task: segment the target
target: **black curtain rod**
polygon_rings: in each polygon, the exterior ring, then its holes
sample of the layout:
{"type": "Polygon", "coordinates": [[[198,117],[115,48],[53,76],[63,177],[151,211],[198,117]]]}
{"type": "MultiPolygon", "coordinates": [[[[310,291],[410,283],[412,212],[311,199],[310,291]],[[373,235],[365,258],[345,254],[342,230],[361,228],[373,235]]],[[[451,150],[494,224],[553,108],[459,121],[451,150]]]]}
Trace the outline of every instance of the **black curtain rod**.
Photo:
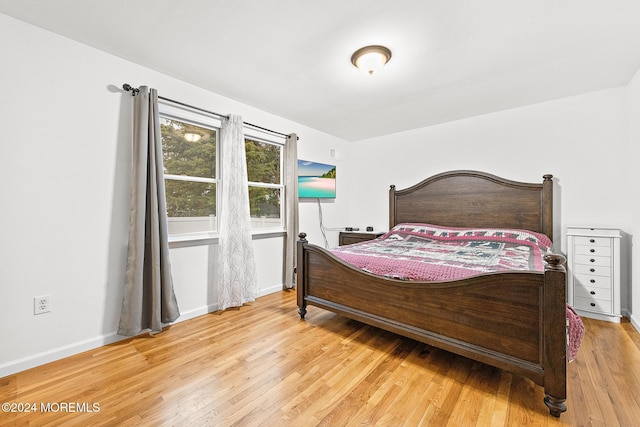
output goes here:
{"type": "MultiPolygon", "coordinates": [[[[177,101],[158,95],[158,98],[175,104],[189,108],[206,113],[216,116],[220,118],[228,119],[228,116],[194,106],[181,102],[177,101]]],[[[288,135],[280,132],[271,130],[263,127],[246,122],[243,122],[245,125],[261,130],[282,136],[286,138],[288,135]]],[[[121,87],[128,92],[132,92],[132,96],[136,96],[140,90],[126,83],[121,87]]]]}

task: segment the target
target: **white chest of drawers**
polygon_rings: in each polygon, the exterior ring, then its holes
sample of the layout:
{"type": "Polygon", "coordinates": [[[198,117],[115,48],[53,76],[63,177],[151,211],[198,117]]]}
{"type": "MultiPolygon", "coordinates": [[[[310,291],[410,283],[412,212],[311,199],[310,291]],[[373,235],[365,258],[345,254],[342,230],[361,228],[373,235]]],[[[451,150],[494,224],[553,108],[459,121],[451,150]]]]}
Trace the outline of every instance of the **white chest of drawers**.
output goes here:
{"type": "Polygon", "coordinates": [[[619,229],[607,228],[567,227],[568,275],[568,283],[567,296],[568,302],[580,315],[598,319],[619,322],[621,317],[620,256],[620,245],[621,235],[619,229]]]}

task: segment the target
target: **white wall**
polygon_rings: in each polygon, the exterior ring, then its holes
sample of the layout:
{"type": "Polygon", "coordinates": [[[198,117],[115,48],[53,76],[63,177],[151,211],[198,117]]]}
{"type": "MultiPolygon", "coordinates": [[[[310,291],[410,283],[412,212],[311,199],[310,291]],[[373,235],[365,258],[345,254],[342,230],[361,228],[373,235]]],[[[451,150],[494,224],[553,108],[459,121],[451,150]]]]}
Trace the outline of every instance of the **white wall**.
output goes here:
{"type": "MultiPolygon", "coordinates": [[[[0,377],[11,373],[115,340],[121,302],[127,238],[130,160],[131,97],[120,89],[123,83],[156,87],[163,96],[222,113],[238,113],[245,121],[285,133],[298,132],[300,157],[330,164],[329,149],[344,152],[344,141],[166,76],[0,14],[0,37],[3,41],[0,116],[3,131],[0,143],[0,290],[0,377]],[[53,312],[37,316],[33,315],[33,297],[51,294],[53,312]]],[[[207,312],[217,301],[214,264],[216,245],[176,247],[171,250],[174,282],[179,305],[184,318],[207,312]]],[[[282,236],[254,239],[260,294],[282,289],[282,236]]],[[[324,204],[325,219],[339,224],[348,218],[345,182],[339,182],[342,195],[333,203],[324,204]]],[[[322,239],[317,229],[317,206],[301,206],[301,229],[309,232],[311,241],[320,243],[322,239]]],[[[339,168],[349,160],[341,156],[339,168]]],[[[292,306],[292,316],[298,315],[292,306]]]]}
{"type": "Polygon", "coordinates": [[[628,149],[629,169],[629,184],[625,186],[628,192],[626,196],[630,200],[632,215],[629,228],[629,232],[632,236],[629,248],[631,252],[631,263],[632,283],[629,295],[629,306],[632,313],[631,320],[635,327],[640,331],[640,248],[636,248],[638,240],[640,237],[640,187],[638,184],[640,181],[640,169],[638,165],[640,161],[640,69],[629,84],[629,103],[628,118],[629,130],[628,149]]]}
{"type": "MultiPolygon", "coordinates": [[[[454,169],[474,169],[523,182],[541,182],[545,173],[554,174],[556,203],[554,214],[556,218],[555,242],[560,240],[562,249],[566,254],[566,225],[584,225],[617,227],[628,233],[639,229],[638,216],[639,190],[630,184],[638,181],[637,160],[638,132],[636,128],[635,156],[629,151],[627,117],[627,87],[618,87],[606,90],[528,106],[358,142],[353,145],[351,156],[357,160],[352,167],[354,176],[371,188],[369,192],[354,192],[352,196],[352,218],[381,227],[388,227],[388,190],[391,183],[399,189],[406,188],[433,174],[454,169]]],[[[625,283],[630,281],[629,254],[627,250],[623,263],[625,283]]],[[[635,87],[636,104],[640,104],[640,91],[635,87]]],[[[627,308],[627,299],[625,294],[622,303],[627,308]]],[[[640,78],[636,77],[636,86],[640,86],[640,78]]]]}

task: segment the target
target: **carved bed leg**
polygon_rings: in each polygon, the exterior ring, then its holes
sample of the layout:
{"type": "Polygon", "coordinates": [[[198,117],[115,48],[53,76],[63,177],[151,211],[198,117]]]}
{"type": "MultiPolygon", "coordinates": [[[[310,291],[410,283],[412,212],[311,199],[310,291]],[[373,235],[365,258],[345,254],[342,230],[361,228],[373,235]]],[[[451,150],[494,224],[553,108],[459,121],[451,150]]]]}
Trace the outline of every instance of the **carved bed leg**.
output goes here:
{"type": "Polygon", "coordinates": [[[299,307],[298,312],[300,316],[301,319],[304,319],[307,312],[306,305],[304,305],[299,307]]]}
{"type": "Polygon", "coordinates": [[[304,319],[307,312],[306,308],[307,304],[305,300],[306,292],[306,285],[304,272],[305,264],[305,254],[304,256],[305,246],[308,242],[306,239],[306,233],[303,232],[298,235],[299,239],[297,242],[296,252],[297,250],[296,259],[297,263],[295,268],[296,276],[296,288],[298,311],[301,319],[304,319]]]}
{"type": "Polygon", "coordinates": [[[565,403],[565,399],[557,399],[547,394],[545,395],[544,402],[549,409],[551,415],[559,419],[561,413],[567,410],[565,403]]]}

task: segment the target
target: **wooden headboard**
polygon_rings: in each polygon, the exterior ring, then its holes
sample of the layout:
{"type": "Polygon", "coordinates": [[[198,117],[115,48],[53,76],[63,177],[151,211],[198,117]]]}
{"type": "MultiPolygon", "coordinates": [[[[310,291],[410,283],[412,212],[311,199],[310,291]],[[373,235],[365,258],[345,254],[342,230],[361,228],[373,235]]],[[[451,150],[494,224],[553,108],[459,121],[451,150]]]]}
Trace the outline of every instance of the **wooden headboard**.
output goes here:
{"type": "Polygon", "coordinates": [[[390,228],[399,223],[408,222],[427,223],[451,227],[510,228],[525,229],[544,233],[553,241],[553,187],[552,174],[543,175],[543,183],[524,183],[509,180],[478,171],[460,170],[437,174],[409,188],[397,191],[392,184],[389,194],[389,224],[390,228]]]}

